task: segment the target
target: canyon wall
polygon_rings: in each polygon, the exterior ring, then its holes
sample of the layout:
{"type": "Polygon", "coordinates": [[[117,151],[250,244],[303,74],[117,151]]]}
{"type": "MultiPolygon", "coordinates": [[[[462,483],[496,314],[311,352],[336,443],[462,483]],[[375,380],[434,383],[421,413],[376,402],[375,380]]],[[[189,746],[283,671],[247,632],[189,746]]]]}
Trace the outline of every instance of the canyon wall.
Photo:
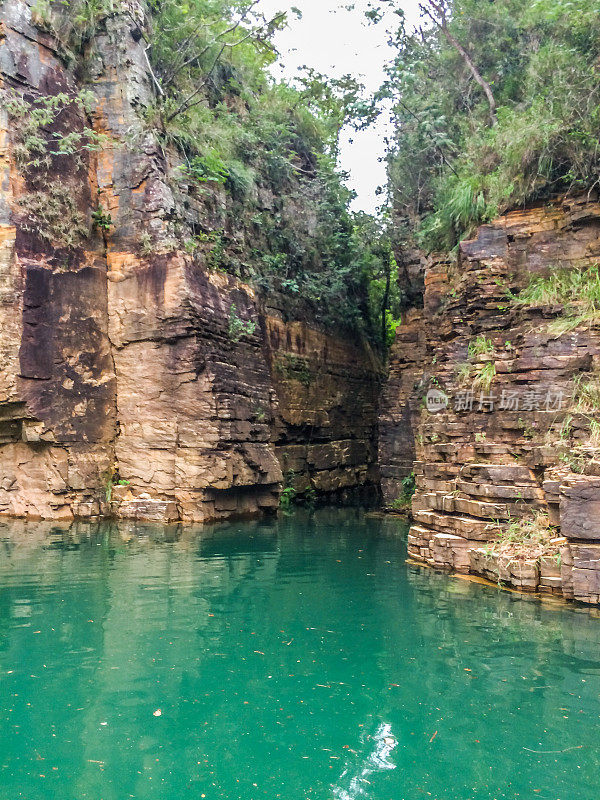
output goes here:
{"type": "MultiPolygon", "coordinates": [[[[339,498],[361,493],[377,497],[376,439],[379,366],[368,345],[356,336],[326,330],[291,310],[285,297],[259,296],[251,285],[216,265],[210,231],[230,225],[223,186],[200,192],[191,182],[171,179],[179,164],[151,133],[140,112],[151,103],[152,79],[145,53],[143,3],[130,2],[105,18],[88,44],[84,72],[65,63],[54,32],[28,3],[17,0],[0,6],[0,342],[0,514],[52,518],[88,517],[108,512],[122,517],[164,520],[207,520],[274,509],[284,486],[298,493],[339,498]],[[95,146],[36,153],[35,139],[72,137],[95,146]],[[69,97],[32,132],[35,119],[27,105],[46,112],[39,99],[69,97]]],[[[230,230],[242,253],[253,244],[247,227],[230,230]]],[[[310,217],[311,198],[301,199],[287,212],[310,217]]],[[[256,201],[267,215],[278,199],[266,192],[256,201]]]]}
{"type": "Polygon", "coordinates": [[[594,290],[594,270],[600,257],[600,205],[594,197],[558,199],[544,206],[511,212],[478,230],[476,238],[461,243],[457,259],[431,258],[426,268],[423,307],[409,310],[397,333],[381,410],[380,464],[385,502],[389,505],[402,494],[402,479],[414,469],[416,489],[412,502],[413,523],[409,536],[409,556],[432,566],[488,577],[524,590],[552,592],[589,603],[600,602],[600,442],[598,438],[599,404],[600,317],[597,312],[580,315],[584,292],[594,290]],[[588,274],[589,286],[578,290],[581,299],[568,308],[545,300],[522,302],[519,295],[537,276],[546,277],[565,268],[588,274]],[[548,523],[555,557],[510,555],[510,543],[524,520],[535,520],[540,513],[548,523]],[[448,399],[447,407],[431,405],[442,392],[448,399]],[[500,541],[509,542],[504,551],[497,546],[500,541]]]}

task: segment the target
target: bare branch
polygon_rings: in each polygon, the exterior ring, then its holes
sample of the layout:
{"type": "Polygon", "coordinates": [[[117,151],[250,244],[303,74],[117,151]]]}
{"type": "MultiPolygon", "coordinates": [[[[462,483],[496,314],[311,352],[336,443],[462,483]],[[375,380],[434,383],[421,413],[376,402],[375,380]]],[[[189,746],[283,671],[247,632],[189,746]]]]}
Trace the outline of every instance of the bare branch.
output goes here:
{"type": "Polygon", "coordinates": [[[204,47],[199,52],[195,52],[177,66],[171,70],[170,74],[164,79],[163,84],[167,87],[171,84],[180,72],[195,61],[202,58],[210,48],[211,46],[215,44],[216,40],[213,40],[204,47]]]}
{"type": "MultiPolygon", "coordinates": [[[[444,162],[454,174],[458,177],[458,174],[450,162],[449,162],[440,146],[438,145],[433,136],[429,131],[426,131],[427,134],[432,141],[436,149],[444,162]]],[[[398,104],[411,116],[419,122],[421,122],[419,116],[406,105],[401,99],[397,98],[398,104]]]]}
{"type": "Polygon", "coordinates": [[[235,32],[242,22],[245,20],[252,9],[260,0],[255,0],[243,13],[239,19],[228,28],[219,34],[198,53],[194,53],[188,58],[186,58],[186,53],[192,41],[204,24],[202,20],[194,29],[179,45],[179,49],[182,54],[183,62],[175,66],[165,81],[165,85],[169,85],[179,72],[196,58],[200,58],[213,45],[219,43],[222,36],[235,32]]]}
{"type": "Polygon", "coordinates": [[[160,95],[164,97],[164,92],[152,68],[148,55],[148,50],[151,45],[147,45],[143,50],[148,70],[160,95]]]}
{"type": "Polygon", "coordinates": [[[260,34],[263,29],[274,24],[286,16],[284,13],[279,14],[259,28],[251,30],[245,35],[236,41],[230,42],[219,42],[220,36],[233,32],[237,29],[247,15],[251,8],[259,1],[255,1],[244,13],[244,14],[233,26],[216,37],[213,43],[220,43],[220,47],[207,73],[201,82],[180,104],[175,111],[170,114],[167,118],[168,123],[176,116],[181,113],[194,107],[203,101],[202,99],[193,102],[206,86],[212,75],[225,49],[229,48],[231,49],[238,46],[252,38],[264,45],[269,44],[260,34]]]}
{"type": "Polygon", "coordinates": [[[466,49],[460,43],[451,33],[448,28],[444,6],[434,0],[426,0],[428,6],[421,3],[420,8],[423,13],[430,18],[441,31],[450,44],[457,50],[467,65],[473,77],[485,93],[489,106],[491,126],[497,125],[496,107],[496,103],[489,83],[483,78],[466,49]],[[433,8],[435,15],[431,10],[433,8]]]}
{"type": "MultiPolygon", "coordinates": [[[[186,59],[190,44],[193,38],[197,36],[204,23],[201,21],[187,37],[183,41],[178,44],[180,55],[179,63],[175,64],[170,72],[164,79],[165,86],[168,86],[181,69],[185,67],[197,55],[195,54],[188,59],[186,59]]],[[[200,57],[210,45],[207,45],[200,54],[196,54],[200,57]]]]}

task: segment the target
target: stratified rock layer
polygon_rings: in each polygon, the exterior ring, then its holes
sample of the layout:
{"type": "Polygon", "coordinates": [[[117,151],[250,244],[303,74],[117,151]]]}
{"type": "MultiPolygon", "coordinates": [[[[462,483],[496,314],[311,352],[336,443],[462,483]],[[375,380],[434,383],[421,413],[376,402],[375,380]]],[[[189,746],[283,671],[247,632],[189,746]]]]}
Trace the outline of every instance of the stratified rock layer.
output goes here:
{"type": "Polygon", "coordinates": [[[522,305],[514,297],[536,276],[547,276],[557,268],[585,269],[597,264],[600,254],[600,205],[591,197],[559,200],[547,206],[511,213],[479,229],[477,238],[462,243],[457,261],[432,259],[426,271],[423,309],[410,310],[398,330],[381,407],[379,452],[384,498],[389,506],[402,493],[402,479],[414,470],[417,488],[412,505],[413,524],[409,536],[409,556],[433,566],[486,576],[528,591],[548,591],[589,603],[598,603],[600,592],[600,448],[596,428],[600,409],[577,399],[578,386],[597,383],[600,352],[600,324],[593,320],[560,328],[556,322],[564,318],[562,306],[522,305]],[[497,542],[518,520],[532,517],[537,511],[548,515],[556,535],[564,538],[558,559],[505,558],[498,554],[497,542]],[[442,390],[450,397],[447,409],[432,413],[425,408],[428,389],[442,390]]]}
{"type": "MultiPolygon", "coordinates": [[[[139,519],[206,520],[276,508],[283,486],[331,497],[358,492],[377,493],[375,438],[377,423],[378,366],[365,343],[348,341],[288,316],[284,297],[267,309],[249,285],[209,266],[206,252],[189,252],[176,242],[223,225],[225,199],[222,186],[200,195],[184,181],[171,180],[177,157],[164,151],[144,124],[140,110],[151,101],[152,83],[137,25],[144,27],[144,3],[131,0],[104,18],[88,48],[85,84],[60,59],[58,42],[22,0],[3,5],[0,38],[0,89],[33,98],[91,90],[95,98],[88,120],[79,106],[72,107],[58,132],[64,134],[91,126],[101,137],[99,151],[50,157],[43,175],[20,168],[16,155],[20,123],[0,107],[0,514],[57,518],[109,513],[139,519]],[[49,196],[57,185],[69,195],[73,230],[83,224],[89,232],[67,247],[27,217],[42,186],[49,196]],[[92,211],[100,211],[108,223],[92,225],[92,211]]],[[[274,199],[263,192],[262,202],[267,212],[274,199]]]]}

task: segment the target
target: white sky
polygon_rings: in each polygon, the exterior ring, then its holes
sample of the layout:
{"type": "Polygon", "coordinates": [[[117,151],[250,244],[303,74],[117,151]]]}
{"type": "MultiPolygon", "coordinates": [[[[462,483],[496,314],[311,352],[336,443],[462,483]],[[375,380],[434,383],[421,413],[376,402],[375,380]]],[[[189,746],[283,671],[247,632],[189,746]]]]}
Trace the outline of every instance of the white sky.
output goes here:
{"type": "MultiPolygon", "coordinates": [[[[368,92],[374,92],[385,79],[384,64],[394,56],[387,43],[386,29],[395,28],[399,19],[391,12],[377,25],[369,24],[363,13],[372,5],[368,0],[355,0],[353,10],[345,9],[353,0],[288,0],[290,6],[296,6],[302,13],[302,19],[298,20],[290,12],[288,29],[278,33],[274,41],[281,54],[280,62],[272,69],[275,77],[295,78],[299,67],[305,64],[326,75],[337,77],[350,73],[364,83],[368,92]]],[[[385,152],[385,136],[390,130],[389,114],[383,113],[377,123],[365,131],[343,130],[340,145],[340,167],[350,173],[349,185],[359,194],[352,207],[373,213],[383,199],[375,195],[376,187],[386,185],[385,166],[381,159],[385,152]]],[[[396,7],[402,7],[409,23],[417,22],[418,16],[418,0],[397,0],[396,7]]],[[[273,14],[286,8],[285,0],[261,0],[260,6],[265,14],[273,14]]]]}

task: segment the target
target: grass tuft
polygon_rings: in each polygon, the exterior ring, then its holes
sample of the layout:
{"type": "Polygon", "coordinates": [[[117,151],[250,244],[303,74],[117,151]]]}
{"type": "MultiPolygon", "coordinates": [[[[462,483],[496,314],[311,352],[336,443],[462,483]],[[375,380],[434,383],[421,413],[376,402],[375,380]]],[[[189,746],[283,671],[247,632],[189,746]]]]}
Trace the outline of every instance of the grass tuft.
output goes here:
{"type": "Polygon", "coordinates": [[[481,365],[477,365],[473,382],[473,386],[480,389],[485,392],[489,392],[492,382],[496,375],[496,369],[495,362],[489,361],[481,365]]]}
{"type": "Polygon", "coordinates": [[[600,323],[600,267],[595,265],[587,268],[557,269],[548,276],[533,278],[529,285],[512,300],[517,304],[525,307],[546,306],[562,306],[563,310],[561,316],[550,324],[549,331],[556,335],[560,335],[582,325],[600,323]]]}
{"type": "Polygon", "coordinates": [[[531,518],[521,518],[510,522],[508,526],[499,533],[497,542],[492,546],[492,551],[496,554],[506,557],[517,559],[521,558],[538,559],[544,556],[558,556],[559,550],[558,543],[552,541],[558,537],[557,529],[550,525],[548,515],[542,512],[535,512],[531,518]]]}

